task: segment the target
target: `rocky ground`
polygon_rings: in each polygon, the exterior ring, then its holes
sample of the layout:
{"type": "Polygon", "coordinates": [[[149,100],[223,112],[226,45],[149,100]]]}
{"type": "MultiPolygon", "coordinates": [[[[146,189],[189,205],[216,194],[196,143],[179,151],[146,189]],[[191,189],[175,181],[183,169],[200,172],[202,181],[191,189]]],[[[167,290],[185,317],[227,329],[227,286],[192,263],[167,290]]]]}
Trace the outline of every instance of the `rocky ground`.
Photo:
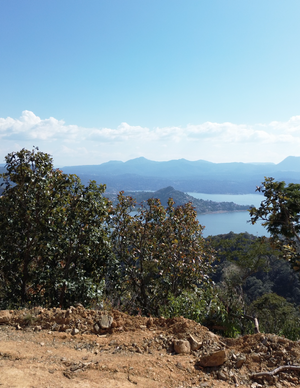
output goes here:
{"type": "Polygon", "coordinates": [[[31,310],[0,311],[0,387],[92,387],[115,388],[119,387],[162,388],[186,388],[191,387],[211,388],[245,387],[258,388],[263,386],[280,387],[300,387],[300,343],[270,334],[247,335],[236,339],[228,339],[217,336],[201,325],[182,317],[171,319],[158,318],[132,317],[118,311],[85,310],[81,305],[66,310],[35,308],[31,310]]]}

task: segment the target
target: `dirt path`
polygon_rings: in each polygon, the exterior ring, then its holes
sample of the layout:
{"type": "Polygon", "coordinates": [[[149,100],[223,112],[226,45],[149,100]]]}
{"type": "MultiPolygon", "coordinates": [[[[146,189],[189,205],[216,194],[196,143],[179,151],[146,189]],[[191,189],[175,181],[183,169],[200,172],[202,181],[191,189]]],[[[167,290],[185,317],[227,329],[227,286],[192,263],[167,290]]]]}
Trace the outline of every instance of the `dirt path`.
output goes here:
{"type": "Polygon", "coordinates": [[[49,310],[39,309],[16,311],[0,311],[0,387],[56,387],[90,387],[115,388],[119,387],[162,388],[186,388],[191,387],[206,388],[253,387],[268,386],[280,388],[300,386],[300,373],[296,371],[284,371],[272,376],[265,376],[255,380],[250,376],[254,373],[273,370],[280,365],[300,365],[300,347],[298,342],[293,342],[277,336],[260,334],[241,337],[235,340],[221,338],[213,334],[206,328],[192,321],[182,318],[168,319],[156,319],[141,317],[131,317],[117,311],[105,312],[86,310],[80,306],[66,311],[58,309],[49,310]]]}

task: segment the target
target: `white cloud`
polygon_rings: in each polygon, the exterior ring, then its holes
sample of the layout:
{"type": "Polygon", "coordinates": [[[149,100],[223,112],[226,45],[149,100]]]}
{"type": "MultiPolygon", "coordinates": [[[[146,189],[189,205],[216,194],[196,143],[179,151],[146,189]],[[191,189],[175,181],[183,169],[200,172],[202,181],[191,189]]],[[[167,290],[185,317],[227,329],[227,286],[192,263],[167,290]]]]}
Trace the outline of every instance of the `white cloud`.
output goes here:
{"type": "Polygon", "coordinates": [[[123,123],[117,127],[117,129],[106,128],[98,129],[92,129],[86,139],[92,140],[101,141],[107,142],[105,141],[126,141],[143,137],[149,137],[149,129],[138,126],[131,126],[127,123],[123,123]]]}
{"type": "Polygon", "coordinates": [[[59,138],[75,138],[79,130],[79,126],[69,125],[65,125],[64,120],[58,120],[52,117],[42,120],[32,112],[25,110],[19,119],[13,119],[9,117],[5,119],[0,117],[0,138],[13,139],[19,139],[28,140],[32,139],[41,140],[56,140],[59,138]]]}
{"type": "Polygon", "coordinates": [[[110,160],[127,160],[134,157],[143,156],[153,160],[166,160],[184,158],[191,160],[204,159],[216,162],[237,161],[269,161],[278,162],[290,155],[299,156],[300,130],[300,116],[294,116],[285,122],[274,121],[268,124],[259,123],[254,125],[238,124],[227,122],[222,123],[206,122],[202,124],[189,124],[183,127],[177,126],[151,128],[139,126],[132,126],[127,123],[122,123],[116,128],[85,128],[74,125],[68,125],[62,120],[58,120],[54,118],[42,119],[30,111],[23,111],[20,119],[6,118],[0,118],[0,157],[3,161],[5,155],[9,152],[16,151],[22,147],[29,148],[33,145],[39,146],[41,150],[52,154],[56,163],[61,164],[98,164],[110,160]]]}

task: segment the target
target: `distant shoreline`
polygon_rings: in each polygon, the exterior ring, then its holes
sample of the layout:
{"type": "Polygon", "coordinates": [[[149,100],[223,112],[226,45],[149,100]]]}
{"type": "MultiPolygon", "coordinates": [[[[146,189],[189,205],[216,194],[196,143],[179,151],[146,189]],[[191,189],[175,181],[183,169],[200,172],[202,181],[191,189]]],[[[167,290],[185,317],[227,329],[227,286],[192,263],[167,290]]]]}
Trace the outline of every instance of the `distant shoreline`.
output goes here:
{"type": "Polygon", "coordinates": [[[202,213],[196,213],[199,215],[213,214],[228,213],[243,212],[248,212],[248,208],[247,210],[231,210],[233,211],[228,210],[224,210],[214,211],[202,213]]]}

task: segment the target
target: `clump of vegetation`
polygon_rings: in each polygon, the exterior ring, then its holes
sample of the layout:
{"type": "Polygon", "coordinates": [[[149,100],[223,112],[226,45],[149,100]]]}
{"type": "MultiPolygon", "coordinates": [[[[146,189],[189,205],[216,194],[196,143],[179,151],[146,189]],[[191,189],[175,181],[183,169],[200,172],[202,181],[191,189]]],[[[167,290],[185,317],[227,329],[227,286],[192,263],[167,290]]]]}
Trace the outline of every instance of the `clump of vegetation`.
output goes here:
{"type": "Polygon", "coordinates": [[[24,306],[30,302],[34,305],[38,304],[48,306],[67,306],[76,302],[89,303],[97,294],[107,267],[112,259],[112,255],[106,220],[111,210],[110,202],[103,196],[105,186],[91,182],[85,187],[77,176],[64,174],[59,170],[53,168],[51,157],[35,149],[31,151],[23,150],[6,155],[6,171],[2,175],[5,188],[0,200],[0,224],[1,228],[0,241],[0,308],[24,306]]]}
{"type": "Polygon", "coordinates": [[[300,317],[299,310],[296,309],[293,304],[287,302],[286,299],[274,293],[268,293],[260,297],[249,306],[249,310],[259,318],[260,328],[263,332],[274,333],[285,336],[296,341],[300,336],[300,317]]]}
{"type": "Polygon", "coordinates": [[[110,292],[129,310],[133,312],[140,311],[144,314],[158,315],[160,307],[169,305],[170,301],[168,297],[177,297],[186,292],[210,283],[210,275],[212,271],[213,251],[202,236],[202,228],[197,219],[197,213],[190,203],[175,208],[173,199],[169,199],[167,208],[163,207],[158,199],[148,199],[146,203],[136,207],[135,200],[120,193],[118,199],[119,201],[114,210],[111,220],[112,235],[111,240],[116,262],[116,276],[111,279],[111,287],[110,292]],[[136,213],[132,214],[135,209],[136,213]]]}
{"type": "Polygon", "coordinates": [[[264,194],[265,199],[258,208],[253,207],[250,211],[251,219],[253,224],[259,220],[263,220],[263,224],[271,235],[271,241],[274,247],[280,250],[283,257],[291,263],[296,271],[300,271],[300,184],[295,184],[291,183],[287,185],[283,182],[277,182],[272,178],[265,178],[265,181],[256,190],[264,194]]]}
{"type": "Polygon", "coordinates": [[[37,319],[35,316],[30,313],[26,313],[26,314],[23,319],[24,324],[27,326],[32,326],[37,319]]]}

